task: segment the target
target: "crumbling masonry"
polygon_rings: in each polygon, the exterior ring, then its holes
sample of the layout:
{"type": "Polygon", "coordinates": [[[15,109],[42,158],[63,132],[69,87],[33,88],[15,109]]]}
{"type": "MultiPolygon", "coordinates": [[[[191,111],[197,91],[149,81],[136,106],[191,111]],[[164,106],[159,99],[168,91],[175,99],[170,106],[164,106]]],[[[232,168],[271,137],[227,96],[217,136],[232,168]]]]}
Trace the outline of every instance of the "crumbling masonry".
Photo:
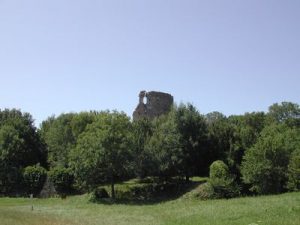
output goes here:
{"type": "Polygon", "coordinates": [[[174,100],[173,101],[173,96],[167,93],[158,92],[152,91],[151,92],[141,91],[139,95],[139,103],[135,110],[133,114],[133,119],[136,120],[143,118],[147,118],[152,119],[166,113],[170,110],[174,100]]]}

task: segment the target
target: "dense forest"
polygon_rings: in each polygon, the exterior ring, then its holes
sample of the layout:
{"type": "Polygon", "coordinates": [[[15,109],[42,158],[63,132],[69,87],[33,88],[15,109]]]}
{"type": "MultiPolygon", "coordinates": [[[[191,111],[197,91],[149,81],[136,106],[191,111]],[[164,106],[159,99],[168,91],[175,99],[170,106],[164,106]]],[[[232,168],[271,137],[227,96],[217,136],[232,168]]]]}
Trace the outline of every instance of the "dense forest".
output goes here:
{"type": "Polygon", "coordinates": [[[123,112],[111,111],[95,111],[75,113],[68,113],[50,117],[37,128],[31,115],[16,109],[8,109],[0,110],[0,195],[7,196],[26,195],[30,193],[39,194],[47,177],[52,181],[58,193],[64,195],[75,192],[80,193],[91,192],[103,185],[111,185],[111,197],[115,198],[115,183],[133,178],[141,179],[154,178],[158,184],[173,180],[188,183],[192,176],[204,176],[210,178],[200,191],[202,196],[225,197],[232,197],[242,195],[278,193],[289,191],[298,191],[300,187],[300,109],[298,103],[284,102],[270,105],[268,112],[254,112],[238,115],[226,116],[219,112],[214,112],[203,115],[191,104],[174,105],[169,113],[153,120],[144,119],[133,121],[123,112]]]}

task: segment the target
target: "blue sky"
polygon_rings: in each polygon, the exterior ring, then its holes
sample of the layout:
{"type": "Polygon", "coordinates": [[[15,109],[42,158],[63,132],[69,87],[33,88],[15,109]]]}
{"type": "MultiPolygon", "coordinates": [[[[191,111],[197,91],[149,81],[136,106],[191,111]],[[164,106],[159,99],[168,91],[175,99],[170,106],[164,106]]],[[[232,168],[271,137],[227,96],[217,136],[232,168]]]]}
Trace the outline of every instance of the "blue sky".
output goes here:
{"type": "Polygon", "coordinates": [[[140,90],[170,92],[174,97],[176,102],[192,102],[203,113],[219,111],[227,115],[255,111],[265,111],[272,103],[285,101],[300,102],[299,86],[300,80],[300,0],[181,0],[84,0],[53,0],[49,1],[31,0],[0,0],[0,108],[18,108],[31,113],[38,124],[50,115],[73,111],[114,109],[122,110],[131,115],[138,102],[138,94],[140,90]]]}

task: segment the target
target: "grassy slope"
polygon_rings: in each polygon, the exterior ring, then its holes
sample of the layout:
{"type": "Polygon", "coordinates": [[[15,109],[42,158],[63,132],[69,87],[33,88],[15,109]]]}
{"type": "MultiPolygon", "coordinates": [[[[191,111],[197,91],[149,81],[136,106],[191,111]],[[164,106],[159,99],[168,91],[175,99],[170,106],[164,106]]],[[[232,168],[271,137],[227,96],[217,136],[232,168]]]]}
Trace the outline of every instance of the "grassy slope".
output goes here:
{"type": "Polygon", "coordinates": [[[157,204],[141,205],[116,204],[114,205],[96,204],[88,203],[86,195],[71,197],[65,200],[55,199],[33,199],[34,210],[31,212],[31,203],[29,199],[19,199],[0,198],[0,225],[36,225],[40,224],[47,225],[77,224],[98,225],[102,224],[109,225],[125,225],[166,224],[170,225],[175,224],[182,225],[193,224],[210,225],[217,224],[227,225],[243,224],[247,225],[251,224],[274,225],[296,225],[300,224],[300,192],[273,196],[251,197],[226,200],[201,201],[182,198],[172,201],[157,204]]]}

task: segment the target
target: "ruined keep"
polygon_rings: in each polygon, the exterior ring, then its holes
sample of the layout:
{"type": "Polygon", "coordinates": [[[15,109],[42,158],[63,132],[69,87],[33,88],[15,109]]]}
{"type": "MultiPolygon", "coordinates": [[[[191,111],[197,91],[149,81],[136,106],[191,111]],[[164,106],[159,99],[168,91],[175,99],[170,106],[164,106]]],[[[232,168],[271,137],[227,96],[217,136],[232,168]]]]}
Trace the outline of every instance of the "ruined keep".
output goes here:
{"type": "Polygon", "coordinates": [[[173,96],[167,93],[151,91],[152,92],[141,91],[139,95],[139,103],[135,110],[133,114],[133,119],[136,120],[143,118],[147,118],[152,119],[166,113],[170,110],[174,100],[173,101],[173,96]]]}

